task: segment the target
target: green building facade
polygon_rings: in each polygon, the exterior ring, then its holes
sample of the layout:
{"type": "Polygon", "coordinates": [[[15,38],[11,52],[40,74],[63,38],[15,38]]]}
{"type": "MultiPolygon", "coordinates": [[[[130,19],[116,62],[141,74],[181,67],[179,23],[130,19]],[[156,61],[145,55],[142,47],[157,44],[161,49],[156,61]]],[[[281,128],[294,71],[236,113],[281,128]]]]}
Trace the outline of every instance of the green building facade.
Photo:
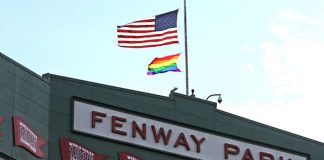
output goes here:
{"type": "Polygon", "coordinates": [[[0,55],[0,160],[36,160],[41,159],[58,160],[62,159],[123,160],[133,160],[137,159],[148,160],[180,160],[189,159],[226,160],[324,160],[324,144],[307,138],[272,127],[234,115],[217,109],[215,103],[173,92],[167,97],[116,87],[50,74],[38,75],[1,53],[0,55]],[[17,123],[14,119],[18,119],[17,123]]]}

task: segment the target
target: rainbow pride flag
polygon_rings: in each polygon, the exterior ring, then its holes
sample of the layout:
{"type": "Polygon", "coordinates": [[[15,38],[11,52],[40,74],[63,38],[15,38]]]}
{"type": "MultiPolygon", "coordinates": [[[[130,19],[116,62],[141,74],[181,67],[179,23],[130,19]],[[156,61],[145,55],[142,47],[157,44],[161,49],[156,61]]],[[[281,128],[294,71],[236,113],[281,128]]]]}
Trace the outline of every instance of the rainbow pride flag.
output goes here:
{"type": "Polygon", "coordinates": [[[148,70],[147,75],[153,75],[161,73],[164,73],[170,71],[177,72],[181,72],[177,67],[176,61],[180,55],[180,53],[178,54],[170,55],[168,56],[159,58],[155,58],[148,66],[148,70]]]}

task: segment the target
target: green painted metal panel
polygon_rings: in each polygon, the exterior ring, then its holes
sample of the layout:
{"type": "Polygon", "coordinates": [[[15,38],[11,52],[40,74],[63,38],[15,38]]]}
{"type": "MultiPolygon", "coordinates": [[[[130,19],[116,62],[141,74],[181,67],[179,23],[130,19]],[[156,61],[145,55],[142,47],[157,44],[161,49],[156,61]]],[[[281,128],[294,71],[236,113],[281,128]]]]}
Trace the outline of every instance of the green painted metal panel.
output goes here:
{"type": "Polygon", "coordinates": [[[57,147],[51,147],[49,153],[50,159],[54,159],[57,158],[57,153],[60,153],[58,145],[58,141],[60,137],[68,137],[84,145],[93,151],[100,153],[107,154],[111,156],[109,159],[114,160],[118,160],[118,151],[127,151],[135,154],[144,159],[165,160],[165,159],[172,160],[176,160],[185,159],[182,157],[172,155],[132,145],[127,145],[123,143],[81,134],[72,131],[72,117],[71,98],[76,96],[81,98],[90,100],[117,110],[148,117],[166,117],[169,119],[174,120],[176,116],[174,101],[167,98],[160,98],[160,96],[152,97],[147,95],[131,91],[129,92],[115,88],[114,89],[100,85],[87,83],[83,84],[78,81],[66,80],[54,77],[50,77],[50,87],[51,91],[50,104],[50,143],[57,144],[57,147]]]}
{"type": "Polygon", "coordinates": [[[9,72],[13,74],[15,74],[16,65],[13,63],[11,62],[13,61],[6,56],[0,52],[0,67],[3,68],[9,72]]]}
{"type": "Polygon", "coordinates": [[[45,124],[45,125],[49,125],[49,110],[41,105],[37,103],[33,102],[33,101],[17,92],[15,94],[15,109],[16,109],[37,120],[45,124]]]}
{"type": "Polygon", "coordinates": [[[0,76],[1,76],[0,80],[0,84],[9,88],[10,89],[14,89],[14,75],[4,68],[0,66],[0,76]]]}
{"type": "Polygon", "coordinates": [[[1,101],[9,105],[13,106],[14,102],[14,90],[11,89],[1,84],[0,85],[0,101],[1,101]]]}
{"type": "MultiPolygon", "coordinates": [[[[323,153],[314,152],[314,145],[323,147],[323,144],[268,126],[237,116],[222,111],[216,110],[216,103],[211,103],[198,99],[177,94],[170,97],[163,97],[154,95],[144,94],[140,92],[132,91],[125,89],[112,87],[84,81],[77,80],[59,76],[51,75],[46,75],[50,77],[51,93],[51,101],[50,105],[51,109],[50,117],[60,117],[60,113],[70,113],[60,118],[62,120],[57,123],[64,123],[62,121],[69,121],[71,114],[71,98],[75,96],[85,99],[93,101],[113,109],[170,123],[189,128],[240,140],[246,142],[264,146],[289,152],[311,154],[317,155],[323,153]]],[[[70,125],[62,125],[62,127],[55,127],[57,124],[51,120],[51,124],[50,131],[60,129],[65,135],[77,139],[80,143],[93,144],[92,150],[102,153],[102,146],[108,146],[112,145],[109,152],[109,147],[103,152],[113,154],[111,159],[117,159],[117,152],[123,149],[137,154],[144,159],[152,159],[153,156],[155,160],[164,159],[183,159],[185,158],[165,153],[112,141],[91,136],[83,135],[69,131],[70,125]]],[[[57,154],[59,148],[50,148],[50,156],[55,158],[55,155],[51,155],[52,151],[57,154]]],[[[53,138],[51,135],[51,141],[57,141],[59,137],[53,138]]]]}
{"type": "MultiPolygon", "coordinates": [[[[13,158],[19,160],[37,160],[39,159],[23,148],[14,146],[14,138],[12,116],[20,116],[32,129],[35,133],[48,140],[49,110],[48,112],[49,102],[49,84],[39,76],[21,65],[0,53],[0,115],[5,117],[5,122],[0,127],[4,134],[4,136],[0,138],[0,151],[13,158]]],[[[47,155],[48,151],[48,147],[46,144],[44,151],[47,155]]]]}
{"type": "Polygon", "coordinates": [[[30,84],[34,87],[43,92],[48,93],[49,93],[49,87],[48,83],[41,79],[40,79],[41,77],[37,75],[30,73],[32,71],[27,70],[24,68],[17,67],[16,70],[16,74],[17,78],[19,78],[30,84]]]}
{"type": "Polygon", "coordinates": [[[17,76],[15,80],[15,91],[21,94],[22,95],[40,106],[41,106],[44,108],[48,108],[49,100],[49,95],[47,90],[47,92],[43,92],[45,91],[39,89],[39,86],[36,86],[29,82],[22,79],[17,76]]]}

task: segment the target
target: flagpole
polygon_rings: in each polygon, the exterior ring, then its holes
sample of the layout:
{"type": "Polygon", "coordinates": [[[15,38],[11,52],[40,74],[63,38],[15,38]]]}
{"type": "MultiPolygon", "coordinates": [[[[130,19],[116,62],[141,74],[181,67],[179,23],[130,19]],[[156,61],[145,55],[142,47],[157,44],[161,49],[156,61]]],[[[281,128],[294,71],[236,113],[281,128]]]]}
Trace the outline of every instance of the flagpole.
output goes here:
{"type": "Polygon", "coordinates": [[[188,69],[188,48],[187,44],[188,46],[187,41],[187,22],[186,7],[186,0],[184,0],[184,22],[185,38],[185,60],[186,76],[186,95],[189,95],[189,84],[188,69]]]}

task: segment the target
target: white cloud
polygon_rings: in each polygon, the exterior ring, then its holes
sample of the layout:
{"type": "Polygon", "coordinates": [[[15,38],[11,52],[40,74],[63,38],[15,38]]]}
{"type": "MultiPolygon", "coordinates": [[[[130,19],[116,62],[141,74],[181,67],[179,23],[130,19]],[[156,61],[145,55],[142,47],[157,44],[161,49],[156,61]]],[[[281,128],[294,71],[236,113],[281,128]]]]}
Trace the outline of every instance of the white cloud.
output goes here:
{"type": "MultiPolygon", "coordinates": [[[[324,33],[324,23],[314,18],[307,17],[299,13],[288,11],[290,12],[282,12],[278,14],[278,21],[269,27],[270,31],[275,34],[279,41],[278,42],[270,41],[266,41],[262,43],[262,48],[265,54],[264,62],[264,66],[268,71],[268,79],[274,90],[274,96],[283,96],[287,97],[282,99],[284,103],[276,107],[278,112],[273,114],[283,118],[275,124],[294,132],[319,140],[324,141],[324,129],[316,129],[321,125],[324,120],[324,117],[320,115],[324,110],[322,106],[322,97],[324,94],[324,73],[323,71],[324,65],[323,61],[324,57],[324,41],[317,33],[324,33]],[[292,101],[288,101],[286,98],[292,97],[293,94],[297,95],[292,101]]],[[[269,110],[270,114],[274,110],[269,110]]],[[[275,106],[269,106],[270,108],[275,106]]]]}
{"type": "Polygon", "coordinates": [[[324,78],[324,71],[323,73],[324,64],[322,61],[324,58],[324,40],[321,40],[317,35],[317,33],[323,33],[324,29],[324,23],[318,20],[304,16],[299,13],[289,11],[280,13],[278,17],[278,22],[271,25],[269,30],[274,33],[280,42],[263,42],[262,47],[265,54],[264,67],[269,70],[268,75],[270,83],[273,85],[275,95],[288,96],[293,93],[299,95],[291,102],[285,100],[283,106],[279,111],[288,117],[293,117],[290,119],[288,118],[284,124],[278,124],[298,133],[317,139],[324,141],[324,129],[316,131],[317,126],[321,126],[321,121],[324,121],[324,117],[318,114],[324,111],[322,107],[322,97],[324,94],[324,86],[323,82],[324,78]]]}
{"type": "Polygon", "coordinates": [[[243,48],[242,46],[242,51],[248,53],[254,53],[256,50],[256,48],[252,45],[249,43],[245,43],[247,44],[244,44],[243,48]]]}
{"type": "MultiPolygon", "coordinates": [[[[222,104],[220,107],[226,111],[276,127],[320,141],[324,142],[324,129],[322,123],[324,120],[324,109],[322,100],[324,97],[324,22],[321,17],[308,17],[298,12],[288,11],[280,12],[270,23],[269,30],[278,40],[264,40],[261,44],[261,49],[264,55],[263,66],[266,72],[265,82],[272,87],[272,93],[271,102],[256,103],[250,100],[238,107],[230,104],[222,104]]],[[[247,64],[246,68],[249,68],[247,64]]]]}
{"type": "Polygon", "coordinates": [[[255,74],[255,69],[253,65],[251,64],[245,63],[247,64],[243,64],[243,68],[245,69],[247,73],[251,75],[255,74]]]}
{"type": "Polygon", "coordinates": [[[324,58],[324,41],[313,36],[324,31],[324,23],[312,23],[318,21],[298,14],[294,14],[289,12],[290,13],[283,13],[279,14],[280,23],[270,25],[270,31],[274,33],[279,40],[279,43],[266,41],[262,43],[262,48],[265,54],[264,67],[269,70],[269,80],[276,86],[285,87],[286,91],[298,92],[302,94],[316,90],[324,91],[324,84],[322,84],[322,80],[324,80],[324,72],[322,72],[324,65],[322,61],[324,58]],[[315,31],[308,28],[317,28],[315,31]],[[287,18],[286,22],[281,20],[287,18]],[[292,19],[295,21],[288,21],[292,19]]]}

